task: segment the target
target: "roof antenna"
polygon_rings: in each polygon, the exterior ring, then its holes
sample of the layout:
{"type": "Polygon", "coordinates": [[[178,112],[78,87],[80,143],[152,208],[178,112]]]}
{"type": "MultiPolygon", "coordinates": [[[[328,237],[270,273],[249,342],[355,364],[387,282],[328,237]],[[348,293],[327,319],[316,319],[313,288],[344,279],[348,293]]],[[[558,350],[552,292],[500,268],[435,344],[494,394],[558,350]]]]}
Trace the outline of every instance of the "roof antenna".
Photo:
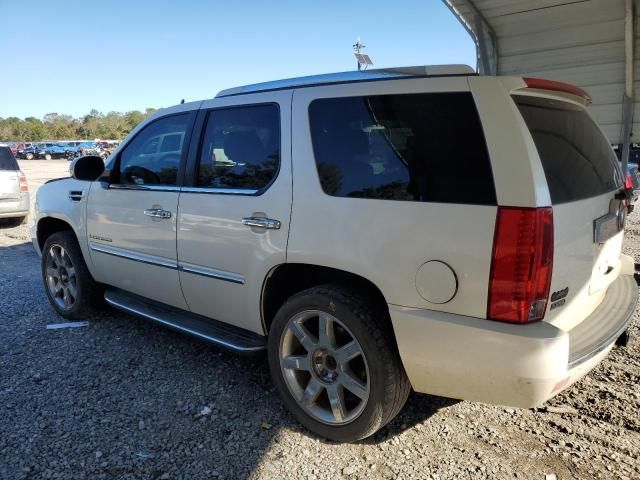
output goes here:
{"type": "Polygon", "coordinates": [[[185,101],[183,98],[180,103],[180,104],[184,104],[185,102],[185,101]]]}
{"type": "Polygon", "coordinates": [[[358,71],[362,70],[363,65],[365,70],[369,65],[373,65],[371,58],[367,55],[361,53],[361,50],[366,47],[363,43],[362,44],[359,36],[356,42],[353,46],[355,56],[357,60],[357,67],[358,71]]]}

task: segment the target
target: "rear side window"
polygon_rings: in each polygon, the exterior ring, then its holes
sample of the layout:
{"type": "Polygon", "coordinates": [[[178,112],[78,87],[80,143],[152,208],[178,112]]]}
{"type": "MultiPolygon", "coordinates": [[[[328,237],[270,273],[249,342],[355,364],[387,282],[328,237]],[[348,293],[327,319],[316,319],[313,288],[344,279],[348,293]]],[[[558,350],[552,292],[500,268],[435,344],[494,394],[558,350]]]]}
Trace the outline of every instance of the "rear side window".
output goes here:
{"type": "Polygon", "coordinates": [[[621,188],[624,182],[622,173],[614,152],[606,137],[583,108],[566,102],[526,96],[513,96],[516,104],[532,136],[540,157],[547,181],[552,203],[557,204],[575,201],[600,195],[621,188]]]}
{"type": "Polygon", "coordinates": [[[201,150],[196,186],[209,188],[238,189],[253,192],[267,187],[277,174],[280,161],[280,125],[279,110],[276,105],[255,105],[213,110],[209,113],[201,150]]]}
{"type": "Polygon", "coordinates": [[[0,170],[8,170],[13,171],[20,170],[16,160],[11,151],[8,147],[0,147],[0,170]]]}
{"type": "Polygon", "coordinates": [[[412,94],[320,99],[313,101],[309,108],[311,134],[318,173],[324,192],[333,196],[393,200],[496,205],[496,197],[490,163],[483,132],[471,93],[459,92],[455,93],[412,94]]]}

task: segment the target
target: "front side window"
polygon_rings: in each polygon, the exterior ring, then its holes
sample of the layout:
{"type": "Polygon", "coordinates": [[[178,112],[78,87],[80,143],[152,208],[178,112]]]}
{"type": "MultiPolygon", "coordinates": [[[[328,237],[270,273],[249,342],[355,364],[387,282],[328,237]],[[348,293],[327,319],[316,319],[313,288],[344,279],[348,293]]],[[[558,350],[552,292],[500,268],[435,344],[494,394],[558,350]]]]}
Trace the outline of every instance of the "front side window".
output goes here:
{"type": "Polygon", "coordinates": [[[311,134],[318,173],[324,193],[337,197],[495,205],[496,198],[490,162],[479,117],[471,94],[464,92],[450,93],[407,94],[319,99],[312,102],[309,108],[311,134]]]}
{"type": "Polygon", "coordinates": [[[190,120],[190,114],[186,113],[162,118],[148,125],[125,147],[120,156],[119,171],[119,183],[126,185],[159,185],[176,186],[178,171],[185,144],[184,140],[190,120]]]}
{"type": "Polygon", "coordinates": [[[209,113],[200,153],[200,159],[196,183],[196,187],[236,189],[251,191],[259,190],[267,187],[277,174],[280,161],[280,125],[279,110],[276,105],[254,105],[214,110],[209,113]]]}

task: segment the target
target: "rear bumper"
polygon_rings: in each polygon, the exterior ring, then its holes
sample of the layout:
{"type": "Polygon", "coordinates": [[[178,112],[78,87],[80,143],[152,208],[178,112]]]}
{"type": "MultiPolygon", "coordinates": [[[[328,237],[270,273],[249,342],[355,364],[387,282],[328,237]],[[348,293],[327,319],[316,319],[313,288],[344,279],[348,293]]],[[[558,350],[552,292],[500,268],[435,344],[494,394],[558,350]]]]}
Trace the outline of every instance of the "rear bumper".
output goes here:
{"type": "Polygon", "coordinates": [[[613,346],[618,336],[628,328],[638,297],[638,287],[632,275],[621,275],[609,287],[604,300],[596,310],[575,328],[567,332],[545,322],[539,322],[528,325],[515,325],[433,311],[412,309],[389,305],[390,312],[403,364],[413,387],[417,391],[448,397],[526,408],[537,406],[566,388],[586,374],[604,358],[613,346]]]}
{"type": "Polygon", "coordinates": [[[29,201],[29,197],[28,193],[24,193],[20,195],[20,198],[14,199],[0,199],[0,218],[6,218],[19,217],[28,215],[30,206],[29,201]]]}

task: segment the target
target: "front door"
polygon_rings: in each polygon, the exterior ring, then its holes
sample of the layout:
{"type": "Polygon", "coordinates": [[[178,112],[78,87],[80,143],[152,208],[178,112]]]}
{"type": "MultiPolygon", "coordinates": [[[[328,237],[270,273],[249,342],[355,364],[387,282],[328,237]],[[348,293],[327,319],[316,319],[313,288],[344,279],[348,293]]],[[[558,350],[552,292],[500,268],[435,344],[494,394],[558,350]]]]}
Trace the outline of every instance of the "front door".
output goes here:
{"type": "Polygon", "coordinates": [[[185,297],[192,312],[261,333],[260,300],[264,280],[273,267],[286,261],[286,248],[291,207],[291,166],[289,133],[291,92],[272,93],[267,97],[261,94],[242,96],[243,105],[238,105],[238,97],[216,99],[204,103],[197,124],[203,125],[198,147],[192,143],[188,172],[188,186],[183,187],[180,198],[178,225],[178,261],[180,278],[185,297]]]}
{"type": "Polygon", "coordinates": [[[96,280],[163,303],[181,308],[187,308],[180,286],[177,268],[176,243],[176,224],[181,172],[186,158],[187,140],[196,112],[186,112],[163,117],[148,124],[120,151],[113,165],[110,181],[94,184],[90,192],[87,207],[87,234],[96,280]]]}

